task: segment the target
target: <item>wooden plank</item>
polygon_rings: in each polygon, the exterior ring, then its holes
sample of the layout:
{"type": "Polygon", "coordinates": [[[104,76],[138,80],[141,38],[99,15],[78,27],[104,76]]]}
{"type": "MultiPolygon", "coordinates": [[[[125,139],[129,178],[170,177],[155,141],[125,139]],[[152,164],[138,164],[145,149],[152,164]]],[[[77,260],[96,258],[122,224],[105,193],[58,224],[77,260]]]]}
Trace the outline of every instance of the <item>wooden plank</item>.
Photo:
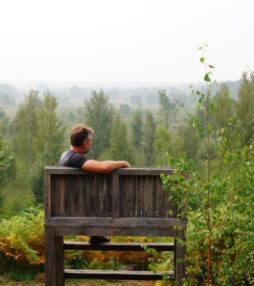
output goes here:
{"type": "Polygon", "coordinates": [[[122,168],[117,170],[116,172],[120,175],[159,175],[162,173],[168,175],[166,174],[171,174],[173,173],[173,169],[165,168],[147,168],[149,167],[143,168],[144,167],[140,168],[122,168]]]}
{"type": "Polygon", "coordinates": [[[134,187],[133,191],[134,201],[133,205],[134,210],[133,215],[134,217],[138,217],[139,216],[139,212],[140,196],[140,191],[138,187],[138,179],[137,181],[138,176],[136,175],[134,176],[133,177],[133,183],[134,187]]]}
{"type": "Polygon", "coordinates": [[[149,212],[148,216],[151,217],[156,217],[156,191],[160,191],[159,189],[157,190],[154,187],[154,180],[156,176],[152,176],[147,176],[148,186],[149,184],[148,193],[148,214],[149,212]]]}
{"type": "Polygon", "coordinates": [[[151,186],[150,187],[149,177],[146,175],[141,177],[143,181],[142,188],[143,199],[142,204],[142,217],[152,217],[151,211],[151,207],[150,204],[153,199],[152,197],[152,193],[150,192],[151,186]]]}
{"type": "Polygon", "coordinates": [[[78,179],[79,177],[76,178],[72,176],[70,176],[67,182],[68,186],[69,196],[70,203],[69,208],[69,212],[68,216],[79,216],[79,181],[78,179]]]}
{"type": "Polygon", "coordinates": [[[64,284],[64,275],[63,271],[64,267],[64,260],[63,241],[63,237],[61,236],[56,236],[52,227],[46,227],[45,230],[45,240],[46,244],[45,259],[45,285],[48,286],[63,286],[64,284]]]}
{"type": "Polygon", "coordinates": [[[119,192],[120,210],[120,217],[131,217],[131,212],[132,212],[130,208],[131,208],[131,194],[129,190],[129,182],[127,181],[127,177],[124,175],[119,176],[119,192]]]}
{"type": "Polygon", "coordinates": [[[55,179],[52,175],[51,177],[50,195],[51,205],[51,216],[59,216],[59,201],[60,203],[59,194],[59,180],[55,180],[55,179]]]}
{"type": "Polygon", "coordinates": [[[184,284],[183,283],[182,279],[186,277],[186,266],[185,262],[186,246],[186,241],[185,234],[184,230],[180,230],[178,236],[175,240],[175,251],[174,255],[175,271],[175,280],[177,281],[177,285],[181,286],[184,284]]]}
{"type": "Polygon", "coordinates": [[[91,192],[90,184],[91,180],[91,174],[89,175],[83,177],[85,177],[84,182],[84,187],[83,187],[85,194],[85,205],[84,216],[85,216],[89,217],[91,213],[91,206],[90,202],[91,192]]]}
{"type": "Polygon", "coordinates": [[[136,185],[137,191],[136,189],[137,199],[137,204],[136,209],[137,207],[136,217],[142,217],[143,213],[142,212],[143,193],[142,188],[142,177],[137,175],[136,178],[136,185]]]}
{"type": "MultiPolygon", "coordinates": [[[[184,231],[187,225],[187,220],[170,218],[134,218],[130,217],[126,218],[115,218],[117,219],[112,218],[90,217],[52,217],[54,218],[45,219],[45,225],[50,226],[70,226],[77,227],[75,226],[85,227],[90,225],[92,227],[105,227],[105,228],[124,227],[133,228],[138,227],[141,231],[141,227],[157,227],[161,228],[166,227],[173,227],[180,226],[184,231]]],[[[179,232],[180,231],[178,227],[175,229],[179,232]]]]}
{"type": "Polygon", "coordinates": [[[71,250],[89,250],[110,251],[144,251],[144,246],[155,249],[157,251],[174,251],[174,243],[148,243],[128,242],[124,243],[114,242],[100,244],[94,245],[87,242],[71,241],[64,241],[64,249],[71,250]]]}
{"type": "Polygon", "coordinates": [[[46,218],[50,218],[51,216],[51,178],[50,173],[49,173],[45,171],[44,174],[44,198],[45,216],[46,218]]]}
{"type": "MultiPolygon", "coordinates": [[[[65,195],[65,202],[64,206],[65,212],[65,216],[71,216],[71,203],[72,197],[71,192],[72,194],[72,189],[69,188],[68,179],[68,177],[64,176],[62,176],[62,180],[64,181],[65,195]]],[[[61,178],[59,177],[58,179],[60,180],[61,178]]]]}
{"type": "MultiPolygon", "coordinates": [[[[168,174],[172,174],[174,169],[164,168],[147,168],[142,167],[138,168],[121,168],[113,172],[110,173],[112,174],[127,175],[159,175],[162,173],[166,175],[168,174]]],[[[49,174],[54,175],[52,174],[71,175],[83,175],[90,174],[92,173],[82,171],[76,168],[67,167],[51,166],[47,166],[43,169],[45,170],[45,174],[49,174]]]]}
{"type": "Polygon", "coordinates": [[[85,227],[61,226],[56,226],[55,231],[57,235],[72,236],[80,235],[87,236],[136,236],[159,237],[173,237],[177,236],[177,231],[173,229],[175,228],[160,227],[156,229],[153,227],[144,227],[140,232],[140,229],[136,228],[120,227],[110,228],[98,227],[94,228],[90,226],[85,227]]]}
{"type": "Polygon", "coordinates": [[[58,189],[59,195],[59,216],[65,216],[65,186],[63,178],[61,181],[60,179],[58,185],[59,191],[58,189]]]}
{"type": "Polygon", "coordinates": [[[136,180],[136,175],[132,175],[134,176],[131,176],[131,180],[130,189],[128,191],[130,192],[131,200],[131,214],[130,212],[131,217],[136,217],[137,209],[137,195],[136,197],[137,193],[136,180]]]}
{"type": "Polygon", "coordinates": [[[120,209],[121,205],[120,205],[119,188],[119,175],[115,174],[112,177],[112,188],[111,192],[112,198],[112,217],[114,218],[118,218],[120,215],[120,209]]]}
{"type": "Polygon", "coordinates": [[[86,202],[86,185],[85,187],[86,178],[79,176],[78,178],[79,182],[79,186],[78,191],[79,189],[78,196],[78,200],[79,216],[87,216],[87,212],[86,207],[87,203],[86,202]]]}
{"type": "Polygon", "coordinates": [[[96,174],[91,174],[91,180],[89,184],[90,192],[90,212],[89,216],[97,216],[97,201],[96,188],[97,178],[96,174]]]}
{"type": "Polygon", "coordinates": [[[64,277],[63,272],[64,264],[64,260],[63,241],[63,236],[56,236],[55,234],[54,239],[54,243],[55,251],[54,249],[55,257],[55,269],[56,273],[55,276],[56,280],[56,284],[57,286],[64,285],[64,277]]]}
{"type": "Polygon", "coordinates": [[[174,275],[172,271],[154,273],[150,271],[126,271],[122,270],[122,271],[100,270],[83,270],[65,269],[64,272],[64,277],[67,279],[105,279],[112,280],[110,279],[122,280],[162,280],[166,272],[167,274],[167,278],[171,280],[173,279],[173,275],[174,275]]]}
{"type": "Polygon", "coordinates": [[[45,253],[45,285],[48,286],[53,286],[55,285],[54,280],[55,282],[55,269],[54,250],[54,236],[53,227],[46,227],[45,232],[45,242],[46,246],[45,253]],[[52,254],[52,258],[51,256],[52,254]]]}
{"type": "Polygon", "coordinates": [[[104,175],[103,177],[104,179],[102,187],[102,203],[101,216],[106,217],[111,217],[112,215],[112,193],[114,192],[113,185],[113,176],[111,175],[104,175]]]}
{"type": "Polygon", "coordinates": [[[46,226],[55,226],[55,232],[59,235],[94,235],[117,236],[158,236],[165,237],[169,236],[174,237],[178,236],[179,230],[174,226],[181,226],[186,228],[186,224],[181,220],[177,219],[143,218],[121,218],[117,219],[107,218],[64,218],[66,217],[60,218],[53,218],[44,222],[46,226]]]}

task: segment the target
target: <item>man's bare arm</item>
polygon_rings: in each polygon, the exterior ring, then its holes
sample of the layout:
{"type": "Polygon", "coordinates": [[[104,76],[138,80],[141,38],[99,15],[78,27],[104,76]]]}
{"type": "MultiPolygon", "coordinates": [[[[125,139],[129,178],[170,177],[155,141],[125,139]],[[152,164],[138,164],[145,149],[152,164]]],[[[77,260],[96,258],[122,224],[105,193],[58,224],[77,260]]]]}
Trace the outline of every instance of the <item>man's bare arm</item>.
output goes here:
{"type": "Polygon", "coordinates": [[[100,161],[92,160],[88,160],[83,164],[82,169],[83,170],[89,172],[104,173],[108,173],[120,168],[132,167],[131,166],[127,161],[100,161]]]}

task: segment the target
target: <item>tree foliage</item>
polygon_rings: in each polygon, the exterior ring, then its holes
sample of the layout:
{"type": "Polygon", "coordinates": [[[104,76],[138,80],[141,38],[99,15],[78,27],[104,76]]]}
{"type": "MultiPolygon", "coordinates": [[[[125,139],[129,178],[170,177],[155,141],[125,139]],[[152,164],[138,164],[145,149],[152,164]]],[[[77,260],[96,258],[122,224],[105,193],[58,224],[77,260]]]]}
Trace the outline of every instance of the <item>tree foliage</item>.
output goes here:
{"type": "Polygon", "coordinates": [[[136,110],[135,111],[130,124],[131,134],[131,143],[134,148],[140,149],[140,148],[142,144],[144,132],[143,131],[143,125],[141,109],[140,108],[136,110]]]}
{"type": "Polygon", "coordinates": [[[150,167],[155,165],[155,157],[154,144],[156,136],[156,123],[152,114],[150,111],[146,111],[144,123],[144,130],[143,145],[144,159],[144,163],[146,166],[150,166],[150,167]]]}
{"type": "MultiPolygon", "coordinates": [[[[207,93],[196,92],[200,97],[200,103],[203,103],[205,114],[203,125],[195,124],[205,146],[205,157],[202,164],[198,166],[190,161],[180,160],[175,166],[174,176],[163,177],[163,182],[169,193],[169,197],[178,208],[182,217],[188,217],[187,240],[187,261],[188,276],[186,280],[186,285],[253,285],[254,274],[253,270],[254,256],[253,248],[254,242],[253,208],[254,196],[253,192],[254,174],[254,151],[252,145],[246,146],[241,145],[241,135],[238,129],[232,133],[235,142],[228,136],[227,129],[233,131],[230,118],[227,122],[221,120],[223,127],[217,135],[217,140],[212,142],[211,138],[215,134],[211,123],[213,119],[211,111],[216,110],[216,105],[211,104],[210,92],[211,72],[206,71],[204,79],[207,83],[207,93]],[[212,154],[212,148],[216,144],[216,151],[212,154]]],[[[175,164],[175,160],[170,160],[171,164],[175,164]]],[[[205,62],[204,56],[201,63],[205,62]]]]}
{"type": "Polygon", "coordinates": [[[56,111],[57,103],[56,99],[50,92],[46,92],[43,96],[42,104],[37,113],[37,125],[36,129],[35,136],[32,143],[35,156],[36,159],[34,163],[35,168],[33,169],[32,180],[32,190],[38,203],[43,203],[44,199],[43,181],[44,175],[44,166],[49,165],[57,165],[61,154],[63,149],[64,136],[65,128],[62,121],[58,117],[56,111]]]}
{"type": "Polygon", "coordinates": [[[4,185],[8,179],[13,178],[15,175],[15,160],[13,152],[11,150],[7,145],[7,144],[2,141],[0,137],[0,187],[4,185]]]}
{"type": "Polygon", "coordinates": [[[166,167],[168,166],[167,157],[170,155],[168,154],[172,154],[172,149],[171,134],[169,130],[162,126],[158,126],[156,130],[156,138],[154,144],[155,153],[156,159],[156,166],[161,167],[166,167]]]}
{"type": "Polygon", "coordinates": [[[175,101],[170,100],[170,98],[167,94],[166,90],[160,90],[159,93],[159,97],[160,113],[159,115],[161,119],[162,124],[168,129],[172,129],[174,125],[176,120],[176,116],[181,106],[183,106],[183,102],[182,104],[179,100],[173,100],[175,101]]]}
{"type": "Polygon", "coordinates": [[[85,115],[85,124],[90,127],[94,129],[95,133],[94,134],[94,142],[91,151],[90,151],[94,159],[98,159],[103,151],[104,150],[109,148],[112,122],[113,122],[114,109],[113,105],[109,103],[108,99],[102,90],[98,93],[95,91],[93,91],[90,97],[84,101],[85,115]]]}
{"type": "Polygon", "coordinates": [[[129,162],[130,164],[134,164],[134,153],[129,142],[129,137],[127,133],[127,128],[126,124],[122,121],[120,115],[117,113],[114,118],[111,133],[110,142],[109,157],[113,160],[125,160],[129,162]]]}
{"type": "Polygon", "coordinates": [[[20,106],[13,123],[13,130],[14,146],[20,160],[26,162],[28,175],[32,180],[32,189],[35,195],[35,199],[39,202],[43,202],[43,174],[42,170],[45,165],[56,165],[62,152],[63,142],[65,127],[58,117],[56,112],[57,102],[55,97],[50,92],[46,92],[43,96],[43,98],[40,98],[38,91],[31,90],[25,98],[25,101],[20,106]]]}
{"type": "Polygon", "coordinates": [[[217,129],[219,129],[227,127],[230,119],[234,119],[236,115],[236,104],[235,100],[230,97],[228,86],[224,83],[220,86],[220,90],[216,93],[213,99],[213,102],[215,106],[214,110],[213,115],[215,119],[217,129]]]}
{"type": "Polygon", "coordinates": [[[34,152],[36,155],[36,159],[41,166],[50,165],[54,165],[58,163],[63,147],[63,141],[64,137],[65,127],[62,121],[58,117],[56,112],[57,104],[57,100],[50,92],[46,92],[43,96],[42,103],[41,107],[37,110],[37,123],[35,135],[32,142],[34,152]]]}
{"type": "Polygon", "coordinates": [[[9,125],[9,119],[7,115],[6,115],[4,111],[0,106],[0,138],[2,138],[4,134],[5,135],[7,133],[9,125]]]}
{"type": "Polygon", "coordinates": [[[165,90],[161,90],[160,92],[159,90],[159,95],[160,111],[160,115],[162,119],[162,121],[166,128],[169,128],[172,120],[171,115],[173,108],[173,106],[168,97],[165,90]]]}
{"type": "Polygon", "coordinates": [[[179,131],[179,136],[182,138],[183,150],[184,153],[186,158],[189,159],[196,160],[199,148],[200,140],[198,136],[197,131],[193,125],[193,121],[192,118],[189,118],[186,124],[182,124],[179,128],[178,133],[179,131]]]}
{"type": "Polygon", "coordinates": [[[6,183],[8,183],[9,180],[14,179],[16,171],[15,159],[13,153],[3,140],[0,137],[0,210],[3,205],[4,199],[3,188],[6,183]]]}
{"type": "Polygon", "coordinates": [[[248,73],[243,73],[240,89],[238,95],[239,95],[239,99],[237,109],[237,113],[239,121],[240,127],[241,133],[242,131],[243,143],[245,145],[247,145],[253,142],[254,138],[254,115],[253,117],[254,111],[254,73],[250,73],[249,78],[247,74],[248,73]]]}
{"type": "Polygon", "coordinates": [[[35,137],[37,125],[37,118],[36,114],[42,103],[39,97],[39,93],[37,91],[31,90],[25,98],[24,103],[21,104],[16,114],[13,124],[13,137],[14,147],[17,153],[22,160],[27,164],[29,172],[32,173],[32,169],[35,158],[35,154],[33,148],[33,141],[35,137]]]}
{"type": "Polygon", "coordinates": [[[183,202],[177,206],[183,209],[186,205],[186,199],[188,202],[188,207],[187,250],[188,285],[199,285],[205,282],[208,286],[207,276],[208,272],[207,265],[208,254],[210,248],[211,254],[210,261],[211,271],[209,280],[212,285],[253,285],[253,272],[254,254],[252,249],[254,244],[253,207],[254,195],[252,190],[254,181],[254,151],[252,146],[241,148],[228,148],[227,142],[222,136],[218,147],[219,151],[216,158],[211,179],[208,184],[200,169],[194,169],[190,162],[180,162],[175,166],[178,170],[172,178],[167,181],[167,186],[171,185],[169,192],[170,197],[177,197],[183,202]],[[208,190],[210,194],[210,207],[208,210],[207,200],[208,190]],[[186,181],[181,172],[188,173],[188,181],[186,181]],[[210,214],[208,219],[208,211],[210,214]]]}

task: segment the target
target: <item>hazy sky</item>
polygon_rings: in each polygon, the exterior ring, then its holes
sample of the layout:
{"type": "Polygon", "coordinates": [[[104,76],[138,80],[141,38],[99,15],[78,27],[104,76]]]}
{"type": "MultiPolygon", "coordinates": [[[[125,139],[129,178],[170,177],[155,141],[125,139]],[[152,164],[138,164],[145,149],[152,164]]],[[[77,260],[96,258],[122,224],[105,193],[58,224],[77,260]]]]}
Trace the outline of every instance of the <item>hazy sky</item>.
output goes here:
{"type": "Polygon", "coordinates": [[[254,21],[253,13],[254,9],[254,0],[118,0],[1,0],[0,6],[0,84],[12,80],[58,81],[109,82],[190,82],[201,81],[204,73],[203,67],[199,60],[201,54],[198,47],[205,43],[208,47],[206,53],[207,63],[215,66],[214,78],[220,81],[240,79],[243,71],[254,70],[254,39],[253,35],[254,21]]]}

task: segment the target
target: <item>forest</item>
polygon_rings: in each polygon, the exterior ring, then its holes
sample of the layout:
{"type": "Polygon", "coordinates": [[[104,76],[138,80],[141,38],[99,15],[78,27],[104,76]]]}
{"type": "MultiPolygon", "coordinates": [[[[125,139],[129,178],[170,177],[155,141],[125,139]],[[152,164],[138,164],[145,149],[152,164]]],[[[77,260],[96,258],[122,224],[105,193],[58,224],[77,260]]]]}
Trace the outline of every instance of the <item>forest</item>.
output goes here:
{"type": "MultiPolygon", "coordinates": [[[[234,86],[223,83],[218,84],[212,80],[212,72],[206,70],[202,84],[181,90],[176,88],[142,88],[142,94],[138,88],[131,96],[127,88],[121,96],[120,90],[100,89],[84,90],[74,87],[80,94],[75,98],[49,90],[42,92],[32,89],[15,103],[14,97],[9,95],[7,91],[1,94],[0,123],[0,258],[1,267],[0,275],[6,275],[14,279],[43,272],[44,253],[43,204],[43,182],[44,166],[57,165],[61,153],[69,147],[69,135],[72,124],[83,123],[95,129],[93,146],[87,157],[99,160],[109,159],[129,161],[132,166],[162,167],[175,168],[174,177],[162,177],[163,183],[169,190],[168,200],[178,197],[177,206],[181,211],[181,215],[188,219],[187,240],[187,277],[184,285],[254,285],[254,207],[254,72],[243,72],[241,80],[234,86]],[[188,180],[183,176],[183,172],[188,174],[188,180]]],[[[96,260],[91,254],[72,253],[67,259],[68,263],[87,267],[96,260]]],[[[172,262],[166,253],[153,259],[153,269],[166,269],[172,262]]],[[[123,261],[117,262],[113,259],[97,254],[108,267],[120,267],[130,258],[122,256],[123,261]]],[[[205,58],[200,58],[201,63],[205,63],[205,58]]]]}

